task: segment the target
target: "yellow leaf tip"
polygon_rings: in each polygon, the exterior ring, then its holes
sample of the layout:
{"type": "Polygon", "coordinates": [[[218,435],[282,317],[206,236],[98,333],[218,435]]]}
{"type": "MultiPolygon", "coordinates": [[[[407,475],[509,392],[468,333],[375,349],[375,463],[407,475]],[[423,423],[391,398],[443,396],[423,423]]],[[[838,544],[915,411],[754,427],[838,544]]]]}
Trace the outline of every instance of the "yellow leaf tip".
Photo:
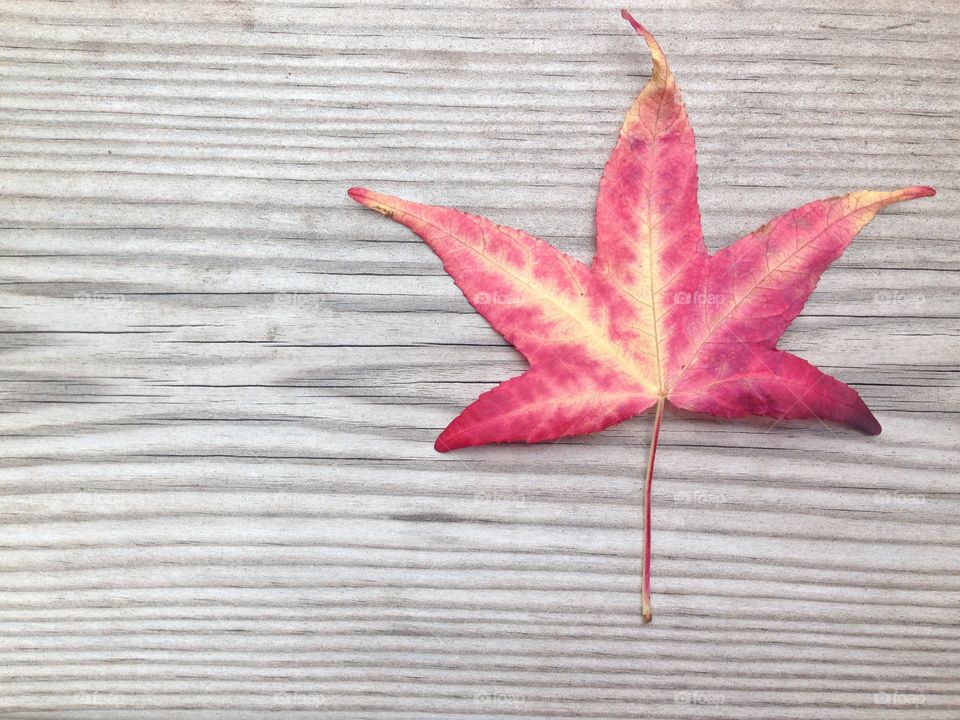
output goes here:
{"type": "Polygon", "coordinates": [[[393,219],[395,209],[383,201],[391,199],[387,196],[384,196],[377,193],[361,187],[353,187],[348,189],[347,193],[349,197],[360,204],[393,219]]]}
{"type": "Polygon", "coordinates": [[[930,197],[936,195],[935,189],[928,186],[911,186],[902,188],[894,192],[889,194],[890,199],[889,202],[901,202],[907,200],[911,200],[924,197],[930,197]]]}
{"type": "Polygon", "coordinates": [[[874,204],[880,207],[915,199],[934,196],[936,192],[934,188],[927,186],[909,186],[890,191],[872,190],[862,190],[851,193],[845,196],[856,203],[860,201],[870,204],[874,204]]]}
{"type": "Polygon", "coordinates": [[[662,50],[654,36],[625,9],[621,9],[621,17],[628,21],[637,33],[642,36],[649,48],[651,53],[654,65],[654,75],[663,74],[666,68],[666,60],[662,50]]]}

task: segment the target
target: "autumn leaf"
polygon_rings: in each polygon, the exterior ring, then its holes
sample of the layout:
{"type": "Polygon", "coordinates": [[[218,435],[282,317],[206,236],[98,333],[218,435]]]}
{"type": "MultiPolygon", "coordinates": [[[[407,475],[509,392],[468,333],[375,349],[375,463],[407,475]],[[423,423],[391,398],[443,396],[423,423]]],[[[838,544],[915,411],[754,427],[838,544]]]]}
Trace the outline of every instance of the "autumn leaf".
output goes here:
{"type": "Polygon", "coordinates": [[[879,210],[892,203],[935,194],[933,188],[916,186],[889,192],[864,190],[812,202],[778,217],[712,256],[706,251],[700,226],[694,135],[674,77],[656,40],[624,10],[622,14],[647,43],[654,63],[651,79],[628,111],[616,145],[604,169],[596,205],[596,256],[589,267],[526,233],[454,209],[414,203],[361,188],[350,188],[350,198],[410,228],[429,244],[472,306],[530,362],[529,370],[483,394],[448,425],[435,442],[437,451],[501,442],[539,442],[601,430],[655,406],[655,421],[644,486],[643,618],[650,621],[650,496],[656,446],[665,402],[686,410],[727,418],[755,415],[783,419],[818,418],[851,426],[869,434],[880,434],[880,425],[855,390],[775,345],[802,307],[823,272],[879,210]]]}

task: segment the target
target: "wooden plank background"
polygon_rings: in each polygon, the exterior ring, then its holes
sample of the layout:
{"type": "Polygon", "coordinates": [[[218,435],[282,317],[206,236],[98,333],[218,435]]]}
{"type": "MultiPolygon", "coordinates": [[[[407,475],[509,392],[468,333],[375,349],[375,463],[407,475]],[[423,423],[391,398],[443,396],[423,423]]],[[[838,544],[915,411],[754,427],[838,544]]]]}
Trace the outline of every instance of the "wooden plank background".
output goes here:
{"type": "Polygon", "coordinates": [[[0,718],[657,718],[955,719],[960,717],[960,584],[958,179],[960,8],[951,0],[653,0],[630,7],[661,39],[684,91],[698,139],[703,223],[710,247],[720,247],[790,206],[852,189],[931,184],[939,195],[883,211],[829,272],[782,344],[858,388],[885,427],[875,438],[818,423],[720,422],[667,410],[654,489],[654,623],[643,627],[639,617],[640,475],[650,431],[650,415],[595,435],[543,446],[482,448],[441,455],[431,449],[437,432],[480,392],[523,369],[523,361],[469,307],[428,249],[414,235],[346,199],[353,184],[474,211],[541,236],[582,261],[592,256],[592,211],[598,179],[626,108],[649,74],[649,57],[610,1],[442,0],[205,2],[12,0],[0,14],[0,718]]]}

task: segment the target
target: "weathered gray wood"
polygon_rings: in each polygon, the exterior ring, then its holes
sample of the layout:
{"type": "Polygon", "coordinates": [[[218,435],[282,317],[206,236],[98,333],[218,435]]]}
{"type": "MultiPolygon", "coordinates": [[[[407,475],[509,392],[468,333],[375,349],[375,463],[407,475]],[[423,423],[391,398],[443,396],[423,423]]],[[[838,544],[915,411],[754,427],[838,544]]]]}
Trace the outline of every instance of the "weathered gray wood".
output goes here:
{"type": "Polygon", "coordinates": [[[649,417],[550,446],[489,447],[438,456],[431,448],[436,433],[476,394],[522,369],[524,363],[468,306],[427,248],[407,231],[349,202],[344,189],[355,184],[476,211],[542,236],[583,261],[591,257],[594,190],[624,112],[650,70],[644,49],[609,2],[151,2],[144,0],[60,3],[19,0],[0,6],[0,393],[0,716],[10,718],[331,718],[957,718],[960,714],[960,539],[958,483],[958,121],[960,16],[953,1],[853,0],[647,3],[632,9],[660,38],[683,87],[698,139],[703,223],[712,248],[806,200],[856,188],[932,184],[939,195],[883,212],[828,273],[782,344],[857,387],[885,426],[876,439],[816,423],[720,422],[667,411],[654,490],[654,624],[641,626],[638,599],[641,529],[637,483],[650,431],[649,417]]]}

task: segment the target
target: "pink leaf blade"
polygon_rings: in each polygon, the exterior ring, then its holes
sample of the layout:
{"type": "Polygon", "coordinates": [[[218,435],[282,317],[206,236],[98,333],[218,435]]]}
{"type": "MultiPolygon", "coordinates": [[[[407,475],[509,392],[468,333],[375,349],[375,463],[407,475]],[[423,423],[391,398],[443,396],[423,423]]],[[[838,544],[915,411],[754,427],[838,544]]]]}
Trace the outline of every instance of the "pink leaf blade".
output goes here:
{"type": "Polygon", "coordinates": [[[731,343],[715,354],[713,364],[688,373],[671,394],[670,401],[679,408],[726,418],[760,416],[778,419],[818,419],[843,424],[870,434],[880,434],[881,426],[855,390],[825,373],[801,358],[786,352],[755,345],[731,343]]]}
{"type": "Polygon", "coordinates": [[[424,239],[442,261],[446,270],[471,304],[499,332],[531,361],[562,338],[577,335],[582,331],[577,322],[590,280],[587,268],[544,242],[521,231],[498,225],[487,219],[450,208],[420,204],[358,188],[353,188],[348,192],[353,199],[408,227],[424,239]]]}
{"type": "Polygon", "coordinates": [[[652,77],[627,113],[615,148],[606,164],[601,179],[595,214],[597,251],[593,266],[596,272],[608,275],[621,286],[638,296],[652,298],[655,307],[658,303],[657,295],[689,265],[706,254],[702,236],[697,195],[697,170],[694,135],[674,77],[655,38],[624,10],[622,14],[647,43],[653,63],[652,77]]]}
{"type": "Polygon", "coordinates": [[[540,364],[484,393],[451,422],[436,440],[435,449],[443,452],[463,447],[506,442],[543,442],[597,431],[643,412],[657,402],[655,397],[642,384],[605,366],[602,362],[577,355],[583,351],[572,346],[552,363],[540,364]]]}
{"type": "Polygon", "coordinates": [[[914,186],[891,192],[861,191],[809,203],[786,213],[710,257],[705,264],[703,276],[696,288],[684,298],[686,302],[670,309],[664,320],[668,337],[668,353],[673,361],[666,384],[672,388],[690,368],[711,362],[711,349],[728,342],[758,343],[773,349],[781,335],[802,309],[825,269],[838,258],[864,226],[882,209],[891,204],[934,194],[930,187],[914,186]]]}
{"type": "Polygon", "coordinates": [[[654,362],[652,336],[643,325],[644,314],[614,285],[592,275],[588,268],[546,243],[527,234],[451,208],[414,203],[361,188],[353,188],[348,192],[353,199],[403,224],[422,237],[443,262],[446,271],[480,314],[533,364],[556,362],[557,353],[567,353],[570,347],[582,349],[584,356],[603,357],[620,372],[639,378],[647,377],[654,362]]]}

